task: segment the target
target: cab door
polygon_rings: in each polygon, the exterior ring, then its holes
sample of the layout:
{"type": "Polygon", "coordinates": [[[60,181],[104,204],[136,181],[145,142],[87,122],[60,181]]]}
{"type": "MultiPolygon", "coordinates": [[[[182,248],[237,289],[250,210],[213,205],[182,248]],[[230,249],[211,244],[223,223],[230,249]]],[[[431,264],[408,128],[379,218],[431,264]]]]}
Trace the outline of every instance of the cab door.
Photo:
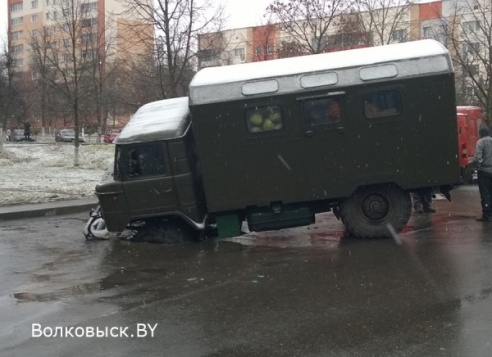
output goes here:
{"type": "Polygon", "coordinates": [[[126,200],[133,219],[142,217],[156,216],[176,211],[177,207],[177,198],[174,185],[174,181],[172,176],[165,141],[158,141],[127,146],[122,158],[124,164],[121,168],[124,182],[123,184],[126,200]]]}

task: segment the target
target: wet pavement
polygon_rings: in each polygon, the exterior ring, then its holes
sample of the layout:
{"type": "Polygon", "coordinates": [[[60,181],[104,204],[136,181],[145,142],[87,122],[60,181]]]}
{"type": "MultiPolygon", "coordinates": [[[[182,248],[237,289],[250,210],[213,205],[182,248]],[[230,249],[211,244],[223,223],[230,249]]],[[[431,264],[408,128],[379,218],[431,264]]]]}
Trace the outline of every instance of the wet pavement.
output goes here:
{"type": "Polygon", "coordinates": [[[81,232],[88,214],[80,214],[0,222],[0,287],[0,356],[136,356],[488,356],[492,355],[492,223],[480,223],[473,219],[480,212],[477,186],[464,186],[453,192],[453,202],[436,200],[437,213],[430,215],[414,215],[398,240],[382,239],[363,240],[346,237],[341,223],[331,214],[319,215],[314,226],[246,235],[225,240],[183,245],[164,245],[137,243],[116,240],[85,242],[81,232]],[[67,331],[107,331],[114,327],[127,328],[123,335],[98,337],[82,336],[33,337],[33,324],[40,324],[41,329],[61,327],[67,331]],[[140,324],[155,327],[152,337],[149,327],[144,338],[140,324]]]}

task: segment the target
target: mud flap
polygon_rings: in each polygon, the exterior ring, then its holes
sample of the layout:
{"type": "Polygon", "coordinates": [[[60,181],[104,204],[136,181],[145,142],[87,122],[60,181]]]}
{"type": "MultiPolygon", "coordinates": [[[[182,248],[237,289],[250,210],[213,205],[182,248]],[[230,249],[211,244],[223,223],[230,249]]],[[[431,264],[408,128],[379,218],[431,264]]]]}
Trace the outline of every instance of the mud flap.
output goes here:
{"type": "Polygon", "coordinates": [[[440,192],[445,196],[448,201],[451,201],[451,198],[450,191],[455,187],[451,185],[442,185],[444,186],[440,186],[440,192]]]}
{"type": "Polygon", "coordinates": [[[339,221],[340,219],[340,210],[338,204],[336,207],[335,205],[332,209],[333,212],[335,216],[339,221]]]}

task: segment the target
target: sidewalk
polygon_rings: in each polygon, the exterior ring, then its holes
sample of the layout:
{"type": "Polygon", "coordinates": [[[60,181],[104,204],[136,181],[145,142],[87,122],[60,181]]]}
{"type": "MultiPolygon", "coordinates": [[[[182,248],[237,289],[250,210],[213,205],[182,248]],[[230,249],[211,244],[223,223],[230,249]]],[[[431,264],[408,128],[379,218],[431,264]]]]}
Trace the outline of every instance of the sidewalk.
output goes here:
{"type": "Polygon", "coordinates": [[[51,216],[83,212],[86,211],[89,215],[90,209],[97,207],[97,198],[93,197],[94,198],[88,198],[72,200],[67,200],[44,203],[15,205],[0,207],[0,222],[10,220],[30,218],[51,216]]]}

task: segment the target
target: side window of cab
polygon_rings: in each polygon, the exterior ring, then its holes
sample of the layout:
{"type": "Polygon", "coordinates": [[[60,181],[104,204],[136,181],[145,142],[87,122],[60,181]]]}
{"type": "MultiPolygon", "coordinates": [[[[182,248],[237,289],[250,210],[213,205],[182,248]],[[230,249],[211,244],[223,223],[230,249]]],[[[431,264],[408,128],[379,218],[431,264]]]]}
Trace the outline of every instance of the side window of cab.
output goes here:
{"type": "Polygon", "coordinates": [[[164,146],[162,143],[154,142],[142,144],[125,146],[117,148],[116,159],[117,161],[116,165],[117,177],[127,180],[156,176],[162,176],[167,174],[167,170],[165,158],[164,146]]]}

